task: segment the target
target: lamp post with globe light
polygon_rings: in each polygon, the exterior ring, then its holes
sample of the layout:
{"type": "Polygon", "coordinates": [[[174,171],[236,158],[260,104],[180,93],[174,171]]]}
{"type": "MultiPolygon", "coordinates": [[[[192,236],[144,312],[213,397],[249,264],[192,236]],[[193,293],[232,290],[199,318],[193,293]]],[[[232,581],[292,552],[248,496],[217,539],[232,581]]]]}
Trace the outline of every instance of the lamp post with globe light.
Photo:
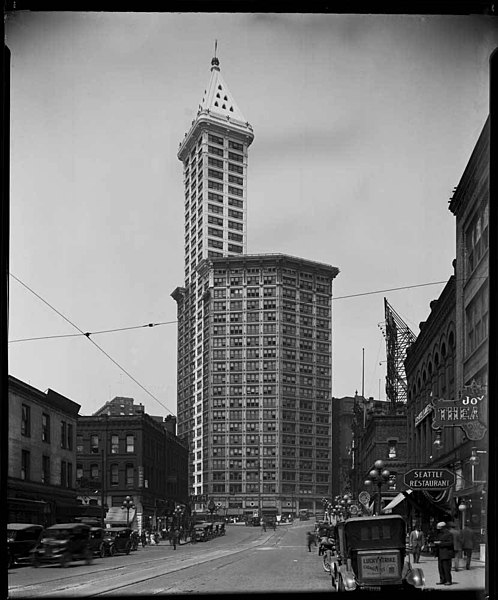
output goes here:
{"type": "Polygon", "coordinates": [[[126,526],[129,527],[129,515],[130,509],[134,509],[135,507],[134,503],[131,497],[130,496],[126,496],[125,500],[124,500],[121,508],[126,509],[127,513],[126,526]]]}
{"type": "Polygon", "coordinates": [[[391,474],[389,470],[384,468],[384,463],[381,459],[375,461],[374,466],[375,468],[370,471],[367,478],[364,483],[368,486],[372,485],[376,485],[378,489],[377,495],[376,497],[375,514],[379,515],[381,510],[382,496],[382,485],[388,482],[390,478],[391,474]]]}

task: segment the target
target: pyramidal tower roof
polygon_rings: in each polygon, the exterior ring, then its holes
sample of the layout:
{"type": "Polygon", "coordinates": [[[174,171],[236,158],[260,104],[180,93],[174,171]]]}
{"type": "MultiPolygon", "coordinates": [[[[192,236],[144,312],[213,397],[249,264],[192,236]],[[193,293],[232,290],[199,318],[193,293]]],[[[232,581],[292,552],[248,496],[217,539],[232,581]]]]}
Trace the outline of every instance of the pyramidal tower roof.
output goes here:
{"type": "Polygon", "coordinates": [[[211,77],[207,88],[204,93],[201,103],[200,102],[198,113],[208,110],[212,113],[218,114],[224,117],[228,116],[241,122],[245,123],[246,119],[238,107],[221,74],[219,64],[218,58],[214,57],[211,63],[211,77]]]}
{"type": "Polygon", "coordinates": [[[185,154],[190,148],[196,135],[200,128],[208,127],[225,131],[228,129],[234,133],[246,139],[247,143],[251,143],[254,138],[253,130],[236,103],[220,71],[219,60],[215,55],[211,62],[211,74],[209,83],[204,92],[201,102],[198,106],[197,114],[184,138],[179,145],[178,157],[182,160],[185,154]]]}

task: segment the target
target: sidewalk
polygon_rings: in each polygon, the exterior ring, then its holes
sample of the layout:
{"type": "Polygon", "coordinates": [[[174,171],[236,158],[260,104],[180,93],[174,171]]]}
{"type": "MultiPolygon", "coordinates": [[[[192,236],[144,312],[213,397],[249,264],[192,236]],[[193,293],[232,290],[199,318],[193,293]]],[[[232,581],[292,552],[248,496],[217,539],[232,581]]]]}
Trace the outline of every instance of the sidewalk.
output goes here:
{"type": "Polygon", "coordinates": [[[445,591],[484,590],[485,584],[485,563],[479,560],[479,553],[473,553],[470,570],[466,570],[464,565],[457,573],[452,569],[451,575],[453,584],[450,586],[440,585],[436,585],[440,580],[439,575],[437,559],[436,557],[425,555],[421,556],[419,565],[412,562],[412,567],[417,567],[422,569],[425,577],[425,589],[435,589],[439,591],[445,591]]]}

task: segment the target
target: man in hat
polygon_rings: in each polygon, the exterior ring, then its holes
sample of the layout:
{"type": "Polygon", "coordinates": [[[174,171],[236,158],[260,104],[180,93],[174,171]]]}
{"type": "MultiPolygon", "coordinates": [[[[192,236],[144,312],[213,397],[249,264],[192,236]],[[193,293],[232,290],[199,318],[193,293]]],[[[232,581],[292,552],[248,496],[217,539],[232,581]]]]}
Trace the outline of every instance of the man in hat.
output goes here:
{"type": "Polygon", "coordinates": [[[440,581],[436,585],[452,585],[451,568],[451,562],[454,556],[454,542],[453,537],[446,523],[444,521],[437,523],[437,528],[438,534],[435,542],[437,550],[438,562],[438,566],[440,581]]]}
{"type": "Polygon", "coordinates": [[[420,561],[421,548],[425,545],[425,537],[423,532],[417,524],[412,531],[409,536],[409,545],[413,554],[413,559],[414,563],[419,563],[420,561]]]}

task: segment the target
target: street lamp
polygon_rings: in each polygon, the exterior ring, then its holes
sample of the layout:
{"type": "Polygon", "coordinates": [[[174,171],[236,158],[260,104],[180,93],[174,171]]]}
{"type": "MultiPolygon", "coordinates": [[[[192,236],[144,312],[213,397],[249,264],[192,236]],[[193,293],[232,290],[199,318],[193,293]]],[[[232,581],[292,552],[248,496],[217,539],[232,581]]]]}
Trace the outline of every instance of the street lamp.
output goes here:
{"type": "Polygon", "coordinates": [[[381,493],[382,485],[388,482],[391,474],[389,470],[384,468],[384,462],[381,460],[376,460],[374,464],[375,468],[370,471],[368,477],[365,481],[365,485],[377,485],[378,489],[378,492],[376,500],[376,514],[379,515],[381,510],[381,502],[382,498],[381,493]]]}
{"type": "Polygon", "coordinates": [[[125,500],[123,501],[122,508],[127,510],[127,517],[126,524],[127,522],[127,527],[129,527],[129,513],[130,509],[134,509],[136,507],[135,506],[131,497],[130,496],[126,496],[125,500]]]}
{"type": "Polygon", "coordinates": [[[433,442],[434,447],[438,450],[440,450],[442,446],[442,431],[441,429],[437,429],[435,438],[433,442]]]}

